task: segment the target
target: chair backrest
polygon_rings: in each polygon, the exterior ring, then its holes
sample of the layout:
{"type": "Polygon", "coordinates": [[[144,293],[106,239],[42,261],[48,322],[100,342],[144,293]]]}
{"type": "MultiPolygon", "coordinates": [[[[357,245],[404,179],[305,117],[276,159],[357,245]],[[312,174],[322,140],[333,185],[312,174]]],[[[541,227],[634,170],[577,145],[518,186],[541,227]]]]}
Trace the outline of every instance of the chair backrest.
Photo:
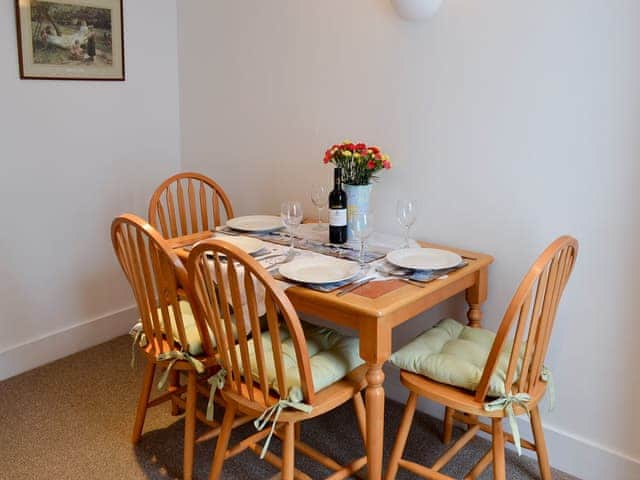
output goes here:
{"type": "Polygon", "coordinates": [[[578,250],[578,243],[573,237],[563,236],[551,243],[537,259],[521,282],[506,311],[497,333],[482,376],[476,391],[476,400],[483,401],[487,395],[491,378],[506,347],[511,347],[505,379],[505,391],[513,393],[531,393],[539,382],[559,302],[575,263],[578,250]],[[508,336],[515,326],[515,332],[512,339],[508,336]]]}
{"type": "Polygon", "coordinates": [[[163,182],[155,191],[150,201],[148,216],[150,224],[160,231],[165,238],[171,238],[209,230],[221,225],[234,216],[232,206],[225,192],[215,181],[201,174],[189,172],[174,175],[163,182]],[[224,217],[221,215],[224,208],[224,217]]]}
{"type": "Polygon", "coordinates": [[[312,404],[314,399],[314,391],[306,341],[299,318],[292,304],[267,271],[253,258],[243,251],[225,241],[213,239],[201,242],[194,248],[189,256],[187,267],[195,304],[215,336],[219,357],[218,361],[227,372],[227,387],[233,392],[266,407],[275,403],[270,392],[269,371],[274,371],[280,397],[287,398],[291,385],[285,369],[282,346],[282,325],[288,330],[297,361],[299,376],[299,384],[305,403],[312,404]],[[259,312],[263,300],[266,313],[266,330],[260,320],[259,312]],[[235,316],[236,340],[233,335],[234,327],[231,321],[231,309],[235,316]],[[265,346],[262,334],[272,347],[265,346]],[[257,378],[252,378],[252,371],[257,378]]]}
{"type": "MultiPolygon", "coordinates": [[[[179,305],[180,300],[191,302],[191,292],[185,267],[163,238],[149,223],[133,214],[125,214],[114,218],[111,229],[112,241],[115,253],[124,272],[132,288],[138,307],[143,328],[151,353],[156,355],[172,350],[181,350],[185,351],[189,348],[183,315],[179,305]]],[[[202,342],[204,353],[214,353],[209,335],[203,335],[205,325],[193,311],[202,342]]]]}

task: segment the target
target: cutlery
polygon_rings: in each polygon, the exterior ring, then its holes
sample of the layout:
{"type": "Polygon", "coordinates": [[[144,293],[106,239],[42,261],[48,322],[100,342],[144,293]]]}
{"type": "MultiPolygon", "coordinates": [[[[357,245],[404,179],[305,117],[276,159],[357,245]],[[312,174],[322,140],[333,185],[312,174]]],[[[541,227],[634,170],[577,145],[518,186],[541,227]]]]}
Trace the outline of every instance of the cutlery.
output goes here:
{"type": "Polygon", "coordinates": [[[262,255],[256,256],[254,258],[259,261],[263,261],[268,259],[275,258],[283,255],[281,254],[283,253],[273,253],[269,252],[262,255]]]}
{"type": "Polygon", "coordinates": [[[239,236],[243,235],[243,233],[229,229],[230,228],[224,228],[216,231],[218,232],[226,235],[233,236],[239,236]]]}
{"type": "Polygon", "coordinates": [[[425,283],[421,283],[417,281],[409,279],[410,278],[400,278],[398,279],[410,285],[415,286],[421,288],[426,288],[426,284],[425,283]]]}
{"type": "Polygon", "coordinates": [[[277,267],[283,264],[290,262],[294,259],[297,254],[295,251],[291,250],[286,255],[284,259],[276,262],[271,265],[267,270],[270,274],[273,271],[277,270],[277,267]]]}
{"type": "Polygon", "coordinates": [[[373,277],[367,277],[351,284],[351,285],[337,293],[337,296],[341,296],[353,291],[359,287],[364,285],[368,283],[374,279],[375,277],[371,276],[373,277]]]}
{"type": "Polygon", "coordinates": [[[343,244],[338,244],[327,242],[320,244],[323,246],[331,248],[338,249],[354,251],[357,249],[343,244]]]}

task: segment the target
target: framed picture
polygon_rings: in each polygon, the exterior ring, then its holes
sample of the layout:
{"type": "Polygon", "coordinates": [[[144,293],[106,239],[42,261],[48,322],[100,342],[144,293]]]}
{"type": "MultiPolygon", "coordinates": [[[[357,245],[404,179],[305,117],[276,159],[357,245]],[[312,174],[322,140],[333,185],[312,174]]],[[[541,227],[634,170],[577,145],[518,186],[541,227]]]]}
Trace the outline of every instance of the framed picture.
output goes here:
{"type": "Polygon", "coordinates": [[[25,79],[113,80],[120,81],[125,80],[124,60],[123,13],[122,0],[16,0],[16,10],[20,76],[25,79]]]}

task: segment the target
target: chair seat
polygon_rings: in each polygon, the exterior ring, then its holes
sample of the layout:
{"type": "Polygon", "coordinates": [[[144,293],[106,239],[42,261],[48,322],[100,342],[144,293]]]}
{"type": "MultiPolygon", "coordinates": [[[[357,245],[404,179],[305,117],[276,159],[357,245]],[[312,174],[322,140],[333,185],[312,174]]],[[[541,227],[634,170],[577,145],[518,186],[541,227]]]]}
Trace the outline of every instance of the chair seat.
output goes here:
{"type": "MultiPolygon", "coordinates": [[[[462,388],[474,392],[481,379],[484,368],[495,338],[495,333],[489,330],[465,326],[453,319],[444,319],[432,328],[422,333],[411,342],[393,354],[390,359],[393,364],[404,370],[422,375],[438,382],[462,388]]],[[[505,381],[511,348],[505,348],[501,354],[494,373],[490,381],[488,395],[494,397],[504,396],[505,392],[505,381]]],[[[519,365],[515,373],[515,381],[519,378],[519,365]]]]}
{"type": "MultiPolygon", "coordinates": [[[[186,301],[180,301],[179,305],[183,322],[187,342],[189,346],[188,350],[190,354],[195,356],[202,355],[204,351],[200,334],[198,330],[195,318],[192,311],[190,303],[186,301]]],[[[173,309],[169,308],[169,314],[172,325],[173,338],[176,343],[180,343],[180,340],[177,329],[173,309]]],[[[135,332],[142,329],[142,323],[138,322],[131,330],[132,335],[135,335],[135,332]]],[[[235,326],[235,319],[232,314],[233,337],[237,339],[237,332],[235,326]]],[[[213,334],[209,328],[209,334],[213,348],[216,348],[216,342],[213,334]]],[[[158,308],[158,317],[162,318],[160,310],[158,308]]]]}
{"type": "MultiPolygon", "coordinates": [[[[292,409],[284,409],[279,418],[280,422],[297,422],[314,418],[330,411],[338,406],[351,400],[355,394],[363,390],[367,385],[366,381],[367,365],[363,364],[350,372],[343,378],[315,393],[315,399],[312,405],[313,410],[307,413],[292,409]]],[[[271,394],[269,399],[265,399],[258,387],[253,389],[254,401],[249,400],[249,394],[246,386],[242,386],[242,395],[223,389],[221,393],[225,401],[231,400],[240,410],[244,414],[258,417],[264,412],[265,405],[274,404],[279,400],[279,393],[271,394]]]]}
{"type": "MultiPolygon", "coordinates": [[[[301,322],[304,333],[306,339],[314,390],[318,392],[346,377],[352,371],[364,363],[359,354],[359,338],[343,335],[331,329],[301,322]]],[[[280,327],[281,346],[284,366],[284,373],[289,390],[300,387],[298,364],[292,339],[286,327],[280,327]]],[[[277,383],[276,371],[272,353],[271,336],[268,331],[261,335],[264,353],[267,378],[270,388],[285,398],[290,392],[281,392],[277,383]]],[[[253,378],[259,382],[258,364],[252,339],[248,343],[253,378]]]]}
{"type": "MultiPolygon", "coordinates": [[[[423,397],[462,412],[473,415],[502,418],[506,416],[505,410],[488,411],[484,409],[484,405],[485,401],[477,401],[475,398],[475,393],[467,390],[438,382],[421,375],[402,370],[400,374],[400,378],[401,382],[405,387],[423,397]]],[[[541,400],[544,396],[547,384],[541,380],[531,392],[531,399],[527,404],[529,409],[534,408],[541,400]]],[[[514,415],[518,415],[526,413],[525,409],[517,404],[513,404],[514,415]]]]}

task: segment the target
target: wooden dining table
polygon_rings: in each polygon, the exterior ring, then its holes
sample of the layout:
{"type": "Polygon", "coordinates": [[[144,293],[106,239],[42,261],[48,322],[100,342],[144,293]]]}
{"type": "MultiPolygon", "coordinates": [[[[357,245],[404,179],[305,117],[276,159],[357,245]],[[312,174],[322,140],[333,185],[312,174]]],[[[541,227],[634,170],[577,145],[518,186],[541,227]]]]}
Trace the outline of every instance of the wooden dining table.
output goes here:
{"type": "MultiPolygon", "coordinates": [[[[359,289],[339,297],[336,292],[325,293],[298,286],[287,288],[286,294],[297,311],[319,317],[334,324],[352,329],[357,332],[360,340],[360,357],[369,365],[366,376],[367,384],[365,395],[366,409],[366,437],[365,442],[368,465],[368,480],[380,480],[383,475],[383,452],[385,399],[383,366],[392,354],[392,336],[394,328],[452,297],[463,292],[468,306],[467,316],[469,327],[480,327],[482,319],[482,306],[487,297],[488,281],[488,268],[494,258],[486,254],[424,242],[420,242],[421,246],[452,251],[463,257],[467,265],[439,279],[430,282],[421,287],[404,283],[396,283],[393,289],[379,296],[359,295],[359,289]]],[[[171,245],[181,259],[186,260],[189,252],[182,247],[212,235],[204,233],[171,239],[171,245]]],[[[391,278],[388,282],[400,282],[391,278]]]]}

